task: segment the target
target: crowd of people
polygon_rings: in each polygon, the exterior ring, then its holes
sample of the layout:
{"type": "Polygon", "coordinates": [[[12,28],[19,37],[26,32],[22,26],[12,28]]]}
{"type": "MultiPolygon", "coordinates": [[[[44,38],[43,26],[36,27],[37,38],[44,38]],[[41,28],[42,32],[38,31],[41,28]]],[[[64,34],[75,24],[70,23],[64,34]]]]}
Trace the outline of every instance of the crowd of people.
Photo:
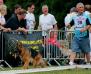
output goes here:
{"type": "MultiPolygon", "coordinates": [[[[72,65],[74,65],[74,61],[76,54],[76,52],[81,52],[85,53],[85,56],[87,60],[87,64],[90,64],[91,53],[90,55],[91,50],[90,45],[91,47],[91,5],[85,5],[82,3],[77,3],[76,7],[74,7],[71,9],[69,14],[67,14],[67,15],[64,20],[65,20],[65,26],[68,30],[73,27],[72,31],[74,31],[74,35],[75,34],[73,39],[72,42],[71,46],[72,52],[70,56],[70,60],[69,64],[72,65]]],[[[7,7],[4,3],[3,0],[0,0],[0,30],[3,30],[5,32],[9,32],[13,30],[14,30],[26,33],[30,32],[31,33],[34,29],[36,24],[35,17],[34,13],[35,5],[34,3],[29,3],[28,7],[27,5],[27,10],[23,9],[21,5],[17,4],[16,4],[14,8],[14,12],[8,20],[6,21],[4,16],[7,14],[8,14],[7,11],[7,7]]],[[[44,43],[46,39],[46,38],[50,31],[53,31],[58,30],[57,23],[56,19],[55,19],[54,15],[50,14],[48,11],[48,7],[47,5],[43,5],[42,8],[42,13],[39,17],[39,23],[38,30],[41,30],[42,32],[43,40],[43,44],[46,44],[44,43]]]]}

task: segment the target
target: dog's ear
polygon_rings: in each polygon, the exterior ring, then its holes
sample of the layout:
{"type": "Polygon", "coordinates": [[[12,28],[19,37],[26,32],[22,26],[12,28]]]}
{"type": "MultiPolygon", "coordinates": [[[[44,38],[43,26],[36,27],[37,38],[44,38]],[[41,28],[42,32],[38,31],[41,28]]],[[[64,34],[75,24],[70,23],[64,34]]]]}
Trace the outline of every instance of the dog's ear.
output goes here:
{"type": "Polygon", "coordinates": [[[17,42],[17,46],[18,48],[22,48],[23,46],[24,45],[20,42],[17,42]]]}

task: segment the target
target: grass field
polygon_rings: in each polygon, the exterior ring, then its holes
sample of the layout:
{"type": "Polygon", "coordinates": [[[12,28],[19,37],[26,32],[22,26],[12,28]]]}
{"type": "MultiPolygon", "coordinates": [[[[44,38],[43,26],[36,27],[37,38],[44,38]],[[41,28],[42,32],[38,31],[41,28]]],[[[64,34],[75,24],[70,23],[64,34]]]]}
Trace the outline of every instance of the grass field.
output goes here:
{"type": "Polygon", "coordinates": [[[72,70],[65,70],[55,71],[43,72],[30,73],[23,73],[26,74],[91,74],[91,69],[74,69],[72,70]]]}
{"type": "Polygon", "coordinates": [[[82,67],[72,66],[74,67],[68,66],[63,66],[55,67],[57,66],[53,67],[41,68],[34,68],[30,66],[30,68],[25,70],[22,69],[22,67],[16,67],[11,70],[9,69],[11,68],[4,68],[4,70],[0,71],[0,74],[7,74],[5,73],[10,74],[91,74],[91,65],[88,69],[83,66],[82,67]]]}

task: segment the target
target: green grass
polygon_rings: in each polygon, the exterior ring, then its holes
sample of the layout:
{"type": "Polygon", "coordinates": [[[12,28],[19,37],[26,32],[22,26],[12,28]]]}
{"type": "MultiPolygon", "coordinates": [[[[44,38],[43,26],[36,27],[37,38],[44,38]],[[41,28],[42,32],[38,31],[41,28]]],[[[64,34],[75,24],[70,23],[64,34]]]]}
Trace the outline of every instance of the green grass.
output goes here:
{"type": "MultiPolygon", "coordinates": [[[[4,70],[0,69],[0,71],[4,71],[13,70],[22,70],[24,68],[21,66],[17,67],[12,67],[12,69],[11,69],[8,67],[3,67],[4,70]]],[[[31,66],[29,66],[29,69],[34,68],[31,66]]]]}
{"type": "MultiPolygon", "coordinates": [[[[28,73],[20,73],[23,74],[91,74],[91,69],[87,69],[75,68],[77,69],[73,69],[63,70],[53,71],[41,72],[28,73]]],[[[21,70],[23,68],[21,67],[15,67],[11,70],[21,70]]],[[[7,71],[11,69],[7,67],[3,69],[5,70],[3,71],[7,71]]],[[[30,69],[34,67],[30,66],[30,69]]],[[[55,68],[56,68],[56,67],[55,66],[55,68]]],[[[1,69],[1,71],[2,71],[2,70],[1,69]]]]}
{"type": "MultiPolygon", "coordinates": [[[[74,69],[72,70],[65,70],[55,71],[43,72],[30,73],[26,73],[27,74],[91,74],[91,69],[74,69]]],[[[24,73],[24,74],[25,74],[25,73],[24,73]]]]}
{"type": "Polygon", "coordinates": [[[3,67],[4,70],[2,70],[0,67],[0,71],[5,71],[14,70],[21,70],[23,68],[21,67],[12,67],[12,69],[11,69],[8,67],[3,67]]]}

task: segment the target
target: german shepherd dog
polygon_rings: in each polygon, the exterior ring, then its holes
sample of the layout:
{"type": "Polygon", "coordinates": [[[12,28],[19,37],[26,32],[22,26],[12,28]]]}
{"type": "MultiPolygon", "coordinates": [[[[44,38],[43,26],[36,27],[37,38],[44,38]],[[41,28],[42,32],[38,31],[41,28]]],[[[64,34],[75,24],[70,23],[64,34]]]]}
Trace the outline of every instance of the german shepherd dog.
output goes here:
{"type": "Polygon", "coordinates": [[[38,53],[34,56],[36,57],[32,57],[32,53],[30,49],[30,51],[26,48],[25,48],[21,42],[17,42],[17,47],[19,52],[19,56],[20,56],[24,64],[23,67],[24,69],[28,69],[29,67],[29,63],[32,63],[33,65],[33,67],[39,66],[44,67],[46,66],[46,64],[42,57],[42,54],[41,56],[40,52],[35,51],[38,53]]]}

